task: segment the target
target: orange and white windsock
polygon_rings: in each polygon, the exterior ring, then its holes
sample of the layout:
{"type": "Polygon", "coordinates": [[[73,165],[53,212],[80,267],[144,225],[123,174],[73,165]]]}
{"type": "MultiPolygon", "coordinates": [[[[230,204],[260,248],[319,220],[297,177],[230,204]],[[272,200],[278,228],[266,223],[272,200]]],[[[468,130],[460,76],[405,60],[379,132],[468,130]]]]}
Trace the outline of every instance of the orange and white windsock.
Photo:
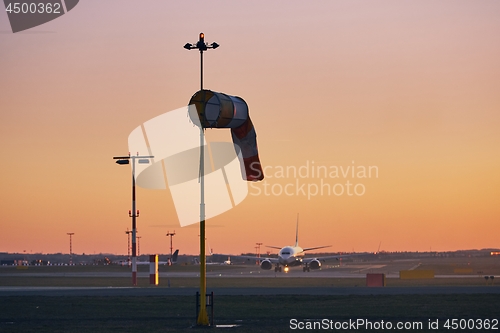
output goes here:
{"type": "Polygon", "coordinates": [[[188,105],[194,105],[196,108],[190,108],[190,118],[196,124],[205,128],[230,128],[232,136],[233,142],[236,146],[237,154],[241,153],[243,160],[242,171],[244,179],[248,181],[256,181],[263,180],[264,176],[258,154],[256,132],[248,113],[248,106],[242,98],[208,90],[200,90],[194,94],[188,105]]]}
{"type": "Polygon", "coordinates": [[[234,143],[240,148],[243,159],[243,162],[247,181],[256,181],[263,180],[264,176],[259,158],[256,137],[256,133],[250,117],[248,117],[244,124],[239,127],[231,129],[232,138],[234,143]]]}

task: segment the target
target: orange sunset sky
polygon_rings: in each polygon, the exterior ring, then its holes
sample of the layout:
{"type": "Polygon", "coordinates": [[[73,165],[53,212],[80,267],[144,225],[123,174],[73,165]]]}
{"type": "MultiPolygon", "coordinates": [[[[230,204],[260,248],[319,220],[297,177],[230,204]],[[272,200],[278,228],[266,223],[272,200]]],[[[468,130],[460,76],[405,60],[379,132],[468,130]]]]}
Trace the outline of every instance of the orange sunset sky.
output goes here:
{"type": "MultiPolygon", "coordinates": [[[[376,251],[381,242],[381,251],[438,251],[500,247],[500,1],[179,1],[83,0],[70,12],[57,19],[24,32],[13,34],[2,3],[0,17],[0,179],[0,252],[69,252],[68,232],[73,232],[73,253],[127,253],[126,229],[131,227],[130,167],[116,165],[111,157],[128,153],[127,137],[133,129],[153,117],[186,105],[199,86],[199,52],[182,49],[185,42],[195,43],[200,32],[204,32],[208,43],[215,41],[222,46],[205,54],[205,88],[245,98],[257,133],[261,163],[269,173],[265,181],[250,185],[248,197],[233,209],[207,221],[207,241],[216,253],[253,252],[256,242],[283,247],[294,242],[296,214],[300,212],[300,245],[304,247],[332,245],[331,251],[376,251]],[[279,167],[299,167],[309,164],[329,168],[376,167],[378,173],[370,178],[351,177],[275,177],[279,167]],[[358,184],[364,195],[276,195],[278,189],[298,181],[305,184],[358,184]],[[263,192],[274,187],[275,193],[263,192]]],[[[170,191],[138,189],[140,252],[146,254],[170,252],[166,232],[175,230],[174,246],[186,255],[199,252],[197,225],[180,228],[170,191]]],[[[230,140],[229,130],[208,130],[209,140],[230,140]]]]}

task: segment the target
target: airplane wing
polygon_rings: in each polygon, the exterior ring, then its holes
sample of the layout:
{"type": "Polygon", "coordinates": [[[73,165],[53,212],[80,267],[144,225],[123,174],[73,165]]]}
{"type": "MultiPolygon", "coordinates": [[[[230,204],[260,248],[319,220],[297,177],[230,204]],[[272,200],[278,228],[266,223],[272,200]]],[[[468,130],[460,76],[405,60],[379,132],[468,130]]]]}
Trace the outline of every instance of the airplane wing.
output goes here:
{"type": "Polygon", "coordinates": [[[327,246],[323,246],[308,248],[304,248],[303,251],[307,251],[311,250],[324,248],[331,247],[331,245],[327,246]]]}
{"type": "Polygon", "coordinates": [[[231,254],[227,254],[215,253],[212,255],[217,256],[223,256],[227,258],[227,257],[236,258],[241,259],[239,258],[250,260],[268,260],[272,263],[274,264],[278,263],[278,258],[261,257],[249,256],[243,256],[231,254]]]}
{"type": "Polygon", "coordinates": [[[369,253],[354,253],[352,254],[342,254],[329,256],[317,257],[304,258],[302,261],[302,262],[307,264],[314,260],[325,261],[325,260],[334,259],[338,259],[356,256],[365,255],[369,255],[369,253]]]}
{"type": "Polygon", "coordinates": [[[268,260],[272,263],[278,263],[278,258],[263,257],[245,256],[236,256],[234,257],[242,258],[250,260],[268,260]]]}

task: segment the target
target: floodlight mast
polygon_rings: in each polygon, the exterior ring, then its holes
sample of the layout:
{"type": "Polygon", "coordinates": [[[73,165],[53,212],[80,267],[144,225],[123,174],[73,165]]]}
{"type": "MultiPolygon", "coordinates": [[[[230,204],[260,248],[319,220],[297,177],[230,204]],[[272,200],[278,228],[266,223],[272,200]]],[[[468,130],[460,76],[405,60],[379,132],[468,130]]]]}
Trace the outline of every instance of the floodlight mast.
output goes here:
{"type": "Polygon", "coordinates": [[[132,285],[137,287],[137,261],[136,236],[137,234],[136,219],[139,215],[139,210],[136,209],[135,170],[135,164],[136,159],[139,159],[139,163],[142,163],[141,159],[143,159],[149,163],[149,159],[155,158],[152,156],[139,156],[139,152],[136,156],[131,156],[129,152],[129,156],[117,156],[112,158],[117,160],[116,163],[120,165],[130,164],[130,160],[132,160],[132,208],[129,212],[129,215],[132,219],[132,285]]]}
{"type": "Polygon", "coordinates": [[[256,263],[257,263],[258,266],[260,263],[260,249],[262,244],[263,246],[263,243],[262,242],[258,242],[256,243],[257,247],[257,258],[259,258],[256,263]]]}
{"type": "Polygon", "coordinates": [[[128,230],[128,227],[127,230],[125,232],[127,235],[127,266],[130,266],[131,264],[130,249],[131,251],[130,240],[130,233],[131,235],[132,231],[128,230]]]}
{"type": "MultiPolygon", "coordinates": [[[[200,307],[197,320],[197,326],[209,326],[210,324],[208,319],[208,315],[206,311],[206,267],[205,232],[205,210],[204,187],[204,127],[205,119],[200,119],[200,307]]],[[[184,46],[187,50],[196,49],[200,50],[200,89],[203,94],[203,52],[209,49],[216,49],[220,45],[216,43],[207,44],[204,39],[204,33],[200,33],[198,42],[194,45],[187,42],[184,46]]]]}
{"type": "Polygon", "coordinates": [[[70,243],[70,262],[69,260],[70,267],[73,263],[73,259],[72,244],[72,236],[75,234],[72,232],[66,234],[69,235],[70,243]]]}
{"type": "Polygon", "coordinates": [[[172,237],[175,236],[175,229],[173,233],[172,233],[168,231],[167,232],[166,236],[169,237],[170,237],[170,254],[169,265],[173,265],[173,246],[172,237]]]}

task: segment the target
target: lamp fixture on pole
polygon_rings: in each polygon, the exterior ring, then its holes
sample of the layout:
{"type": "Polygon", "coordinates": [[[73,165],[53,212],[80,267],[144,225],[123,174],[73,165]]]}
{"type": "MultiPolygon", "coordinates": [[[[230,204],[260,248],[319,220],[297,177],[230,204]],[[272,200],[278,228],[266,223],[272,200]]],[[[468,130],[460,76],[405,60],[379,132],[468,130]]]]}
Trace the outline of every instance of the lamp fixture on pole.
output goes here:
{"type": "Polygon", "coordinates": [[[136,219],[139,215],[139,210],[136,209],[136,190],[135,169],[136,161],[137,159],[139,164],[148,164],[154,156],[139,156],[138,152],[136,156],[131,156],[129,152],[129,156],[117,156],[112,158],[118,161],[115,162],[120,165],[125,165],[130,164],[130,160],[132,160],[132,208],[129,212],[129,215],[132,219],[132,278],[132,285],[137,287],[137,259],[136,238],[137,232],[136,219]]]}

